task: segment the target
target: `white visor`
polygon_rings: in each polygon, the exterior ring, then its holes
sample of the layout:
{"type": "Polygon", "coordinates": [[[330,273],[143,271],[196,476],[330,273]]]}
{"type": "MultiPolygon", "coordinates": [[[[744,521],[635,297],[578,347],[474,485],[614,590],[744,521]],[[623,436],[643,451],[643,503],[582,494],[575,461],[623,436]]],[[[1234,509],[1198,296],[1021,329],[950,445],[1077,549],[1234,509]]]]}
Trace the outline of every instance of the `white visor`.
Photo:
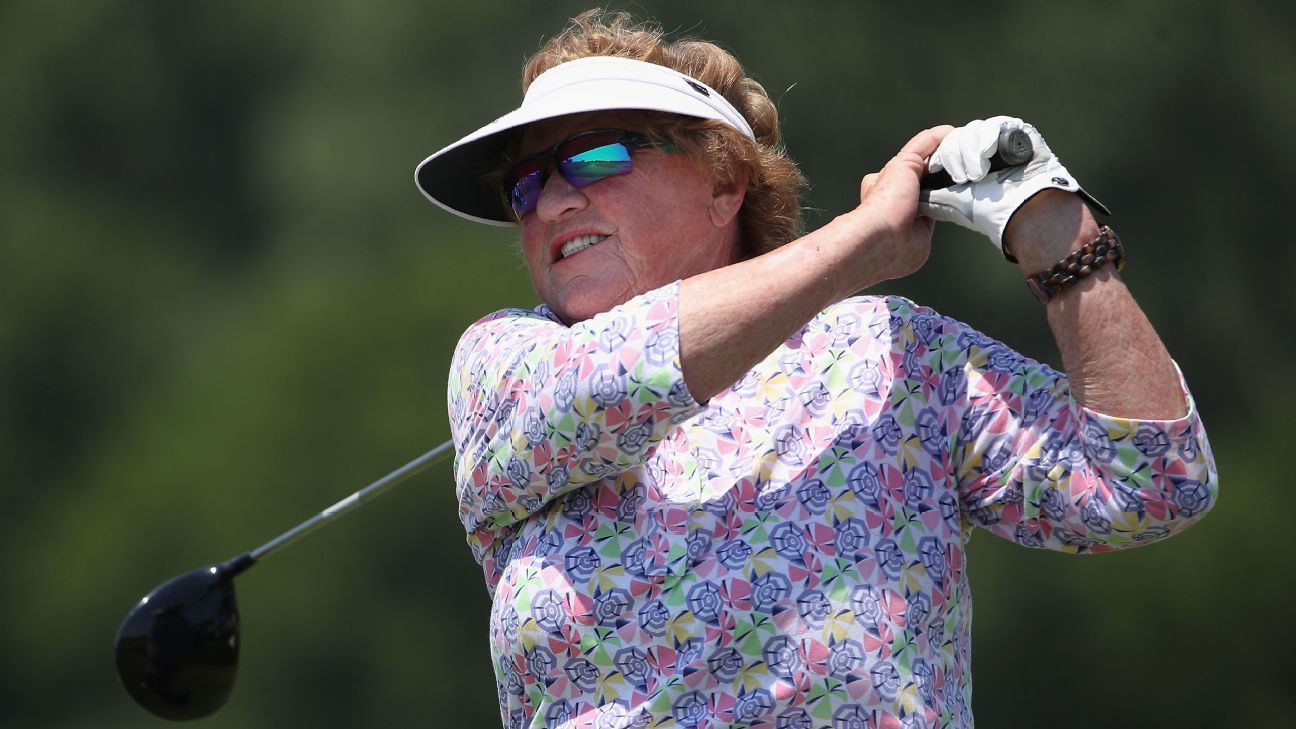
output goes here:
{"type": "Polygon", "coordinates": [[[754,140],[752,129],[740,113],[719,93],[691,77],[657,64],[617,57],[587,57],[560,64],[538,76],[529,87],[520,107],[424,159],[415,170],[416,186],[435,204],[468,220],[495,225],[517,224],[499,191],[485,184],[481,178],[499,165],[509,131],[537,121],[575,113],[625,109],[658,111],[722,121],[754,140]]]}

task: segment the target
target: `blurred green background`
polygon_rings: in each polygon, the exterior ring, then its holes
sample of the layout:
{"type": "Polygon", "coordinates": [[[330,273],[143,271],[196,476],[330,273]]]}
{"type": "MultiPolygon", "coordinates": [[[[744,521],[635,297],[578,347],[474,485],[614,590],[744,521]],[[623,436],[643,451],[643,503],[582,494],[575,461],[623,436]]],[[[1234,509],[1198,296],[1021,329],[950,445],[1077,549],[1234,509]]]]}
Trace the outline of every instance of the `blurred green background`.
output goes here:
{"type": "MultiPolygon", "coordinates": [[[[129,701],[112,672],[111,647],[119,622],[138,597],[168,577],[252,548],[448,437],[443,393],[450,353],[461,330],[486,311],[535,302],[509,231],[467,224],[426,203],[411,182],[419,159],[515,105],[522,61],[585,3],[87,0],[69,4],[11,0],[0,5],[0,572],[0,725],[7,727],[142,727],[162,725],[129,701]]],[[[629,9],[730,47],[780,103],[789,147],[811,179],[812,226],[851,207],[859,183],[919,128],[1007,112],[1033,121],[1082,182],[1109,205],[1130,254],[1125,276],[1189,378],[1208,427],[1222,476],[1222,501],[1201,525],[1163,545],[1083,559],[1024,550],[982,534],[973,540],[975,714],[984,727],[1292,727],[1296,695],[1283,680],[1296,653],[1292,616],[1295,539],[1281,496],[1289,486],[1294,308],[1287,283],[1296,263],[1285,214],[1296,150],[1296,5],[1224,1],[900,3],[860,0],[756,5],[750,2],[643,3],[629,9]]],[[[238,579],[245,637],[239,681],[231,702],[206,727],[499,726],[486,640],[488,599],[458,523],[449,466],[441,466],[238,579]]],[[[963,319],[1035,356],[1057,362],[1042,315],[1014,269],[968,233],[941,225],[930,265],[889,288],[963,319]]]]}

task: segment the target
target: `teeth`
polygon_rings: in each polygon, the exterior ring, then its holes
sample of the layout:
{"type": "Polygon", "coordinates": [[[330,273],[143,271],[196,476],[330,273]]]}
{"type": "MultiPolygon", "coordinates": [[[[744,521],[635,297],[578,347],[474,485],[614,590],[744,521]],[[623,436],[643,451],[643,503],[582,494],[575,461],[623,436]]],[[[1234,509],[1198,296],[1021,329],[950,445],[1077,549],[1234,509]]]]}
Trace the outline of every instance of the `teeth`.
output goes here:
{"type": "Polygon", "coordinates": [[[560,253],[560,258],[564,258],[570,256],[579,251],[594,245],[609,236],[594,234],[589,234],[576,237],[562,246],[560,253]]]}

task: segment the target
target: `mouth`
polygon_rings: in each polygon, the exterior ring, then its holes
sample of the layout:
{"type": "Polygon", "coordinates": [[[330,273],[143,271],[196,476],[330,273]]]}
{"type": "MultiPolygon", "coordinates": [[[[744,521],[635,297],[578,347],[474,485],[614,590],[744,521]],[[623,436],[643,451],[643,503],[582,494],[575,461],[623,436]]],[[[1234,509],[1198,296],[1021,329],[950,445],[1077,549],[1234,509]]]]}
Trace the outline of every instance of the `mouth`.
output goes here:
{"type": "Polygon", "coordinates": [[[596,234],[586,234],[577,236],[563,244],[559,251],[558,260],[564,259],[595,245],[609,237],[608,235],[596,234]]]}

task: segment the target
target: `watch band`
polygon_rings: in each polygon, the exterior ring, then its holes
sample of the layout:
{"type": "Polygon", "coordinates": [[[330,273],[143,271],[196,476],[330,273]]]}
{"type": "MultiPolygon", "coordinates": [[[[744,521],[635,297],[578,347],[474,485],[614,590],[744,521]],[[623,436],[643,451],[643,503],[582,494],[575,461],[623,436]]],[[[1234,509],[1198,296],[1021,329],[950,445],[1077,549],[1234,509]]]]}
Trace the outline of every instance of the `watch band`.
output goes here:
{"type": "Polygon", "coordinates": [[[1122,269],[1125,263],[1123,247],[1115,232],[1108,226],[1104,225],[1099,228],[1099,234],[1092,240],[1046,271],[1029,276],[1026,280],[1026,285],[1037,300],[1046,304],[1061,291],[1109,263],[1113,263],[1118,271],[1122,269]]]}

